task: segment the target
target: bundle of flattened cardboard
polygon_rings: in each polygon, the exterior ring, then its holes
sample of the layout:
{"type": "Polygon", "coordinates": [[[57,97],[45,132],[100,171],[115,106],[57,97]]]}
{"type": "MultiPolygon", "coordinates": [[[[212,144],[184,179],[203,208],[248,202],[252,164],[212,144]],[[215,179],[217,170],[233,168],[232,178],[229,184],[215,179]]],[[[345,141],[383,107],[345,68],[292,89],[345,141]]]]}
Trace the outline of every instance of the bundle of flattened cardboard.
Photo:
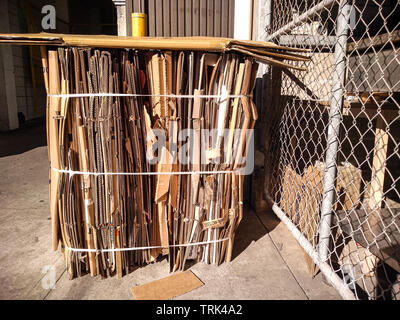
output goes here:
{"type": "Polygon", "coordinates": [[[248,151],[247,130],[254,127],[257,114],[251,95],[254,86],[258,64],[255,60],[283,67],[292,67],[282,60],[308,60],[299,50],[282,47],[269,43],[213,38],[137,38],[102,36],[85,36],[50,34],[15,34],[0,36],[0,42],[22,44],[41,45],[44,76],[48,96],[47,105],[47,127],[50,168],[50,200],[54,251],[60,246],[71,278],[88,273],[105,277],[115,274],[121,276],[128,273],[131,268],[153,262],[162,256],[168,256],[171,271],[183,269],[187,260],[192,259],[218,264],[231,259],[235,231],[243,216],[243,176],[235,172],[243,163],[240,158],[248,151]],[[179,136],[183,129],[192,129],[198,134],[190,144],[188,155],[189,161],[181,161],[178,156],[186,141],[179,136]],[[165,142],[157,152],[158,162],[149,162],[149,156],[160,139],[156,130],[165,132],[165,142]],[[200,140],[202,129],[217,130],[217,138],[200,140]],[[223,137],[219,134],[225,129],[229,133],[223,137]],[[235,136],[236,129],[241,129],[240,134],[235,136]],[[228,154],[221,162],[222,154],[228,154]]]}

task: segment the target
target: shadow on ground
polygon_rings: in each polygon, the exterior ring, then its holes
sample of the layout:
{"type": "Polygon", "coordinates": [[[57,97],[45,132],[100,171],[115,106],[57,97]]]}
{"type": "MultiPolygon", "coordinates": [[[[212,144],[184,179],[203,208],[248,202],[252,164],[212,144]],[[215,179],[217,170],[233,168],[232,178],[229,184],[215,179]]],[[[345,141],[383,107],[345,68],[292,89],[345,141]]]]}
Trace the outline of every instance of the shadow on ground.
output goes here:
{"type": "MultiPolygon", "coordinates": [[[[232,260],[239,256],[250,244],[258,240],[270,232],[273,231],[280,221],[279,219],[273,221],[266,226],[262,223],[256,213],[250,208],[245,208],[243,218],[236,232],[234,245],[232,255],[232,260]]],[[[261,214],[272,215],[269,212],[261,213],[261,214]]]]}
{"type": "Polygon", "coordinates": [[[47,146],[45,118],[39,118],[32,120],[28,121],[20,126],[20,128],[9,132],[0,132],[0,157],[10,156],[23,153],[41,146],[47,146]]]}

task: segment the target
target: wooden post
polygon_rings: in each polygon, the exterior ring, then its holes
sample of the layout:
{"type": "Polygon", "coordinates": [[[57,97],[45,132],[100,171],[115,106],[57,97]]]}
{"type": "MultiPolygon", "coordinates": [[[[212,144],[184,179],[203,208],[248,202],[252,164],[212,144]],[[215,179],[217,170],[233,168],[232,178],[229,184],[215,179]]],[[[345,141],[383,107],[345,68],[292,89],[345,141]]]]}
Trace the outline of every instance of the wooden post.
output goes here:
{"type": "Polygon", "coordinates": [[[378,208],[382,208],[382,202],[384,194],[383,190],[384,186],[384,179],[386,167],[386,163],[388,143],[388,133],[386,132],[385,123],[384,119],[381,117],[377,117],[375,136],[374,151],[372,168],[371,179],[370,192],[370,196],[369,205],[371,209],[378,208]]]}
{"type": "MultiPolygon", "coordinates": [[[[56,117],[60,114],[60,98],[54,97],[49,97],[49,110],[47,114],[48,132],[49,139],[48,144],[50,159],[50,163],[52,168],[60,169],[60,157],[58,147],[59,138],[58,135],[58,121],[56,117]]],[[[58,198],[58,189],[60,174],[56,171],[50,169],[50,206],[52,222],[52,248],[56,251],[58,247],[59,235],[58,198]]],[[[60,94],[60,76],[59,78],[60,71],[57,51],[51,50],[48,57],[49,69],[49,94],[60,94]]]]}

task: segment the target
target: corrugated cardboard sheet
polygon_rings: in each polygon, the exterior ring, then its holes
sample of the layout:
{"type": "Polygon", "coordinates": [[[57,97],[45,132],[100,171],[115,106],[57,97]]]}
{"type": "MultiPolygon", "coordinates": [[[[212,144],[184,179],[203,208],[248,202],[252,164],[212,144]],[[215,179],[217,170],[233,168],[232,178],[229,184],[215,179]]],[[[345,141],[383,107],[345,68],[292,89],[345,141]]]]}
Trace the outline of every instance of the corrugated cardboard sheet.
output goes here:
{"type": "Polygon", "coordinates": [[[0,43],[5,43],[27,45],[49,45],[83,47],[120,48],[130,48],[146,50],[176,50],[213,51],[217,52],[236,51],[251,56],[258,61],[278,66],[301,70],[305,70],[305,68],[294,66],[283,62],[280,60],[307,61],[308,57],[293,53],[295,52],[306,53],[307,49],[294,48],[279,46],[271,42],[267,42],[244,40],[236,40],[227,38],[207,37],[124,37],[104,35],[79,35],[48,33],[22,33],[20,34],[0,34],[0,43]]]}
{"type": "Polygon", "coordinates": [[[199,287],[203,286],[202,281],[195,276],[191,271],[185,271],[185,272],[174,274],[165,278],[153,281],[149,283],[131,288],[133,294],[137,300],[167,300],[191,291],[199,287]]]}

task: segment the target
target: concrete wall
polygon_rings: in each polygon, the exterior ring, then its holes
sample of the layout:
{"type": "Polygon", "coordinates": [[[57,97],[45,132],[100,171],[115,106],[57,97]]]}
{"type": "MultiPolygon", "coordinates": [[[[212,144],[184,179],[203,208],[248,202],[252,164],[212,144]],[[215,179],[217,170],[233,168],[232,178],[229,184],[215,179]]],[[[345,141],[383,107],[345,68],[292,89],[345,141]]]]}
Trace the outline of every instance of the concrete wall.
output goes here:
{"type": "Polygon", "coordinates": [[[7,131],[19,128],[18,127],[17,106],[17,102],[15,90],[14,70],[12,60],[13,57],[11,47],[3,46],[0,49],[0,117],[0,131],[7,131]]]}
{"type": "MultiPolygon", "coordinates": [[[[0,46],[0,122],[0,131],[6,131],[16,129],[18,128],[17,107],[17,102],[15,88],[14,64],[12,48],[11,46],[0,46]]],[[[0,21],[0,32],[10,32],[10,23],[8,15],[4,15],[0,21]]],[[[0,13],[8,12],[8,0],[0,0],[0,13]]]]}
{"type": "MultiPolygon", "coordinates": [[[[46,98],[41,67],[39,47],[19,46],[1,46],[0,87],[0,96],[1,100],[0,113],[0,131],[7,131],[19,128],[17,114],[19,114],[25,121],[44,116],[46,108],[46,98]]],[[[69,33],[69,5],[68,1],[62,0],[37,0],[28,2],[24,0],[0,0],[0,11],[3,15],[0,24],[0,33],[19,33],[48,31],[52,32],[69,33]],[[42,16],[41,9],[46,4],[54,5],[56,9],[56,30],[42,30],[41,25],[42,16]]]]}
{"type": "MultiPolygon", "coordinates": [[[[27,120],[35,117],[33,107],[33,97],[32,78],[30,70],[30,59],[29,48],[24,46],[12,46],[12,50],[15,81],[15,88],[17,100],[17,111],[24,114],[24,116],[27,120]]],[[[25,11],[21,2],[22,1],[8,1],[9,31],[11,33],[27,32],[27,25],[25,19],[25,15],[20,13],[25,11]]]]}

